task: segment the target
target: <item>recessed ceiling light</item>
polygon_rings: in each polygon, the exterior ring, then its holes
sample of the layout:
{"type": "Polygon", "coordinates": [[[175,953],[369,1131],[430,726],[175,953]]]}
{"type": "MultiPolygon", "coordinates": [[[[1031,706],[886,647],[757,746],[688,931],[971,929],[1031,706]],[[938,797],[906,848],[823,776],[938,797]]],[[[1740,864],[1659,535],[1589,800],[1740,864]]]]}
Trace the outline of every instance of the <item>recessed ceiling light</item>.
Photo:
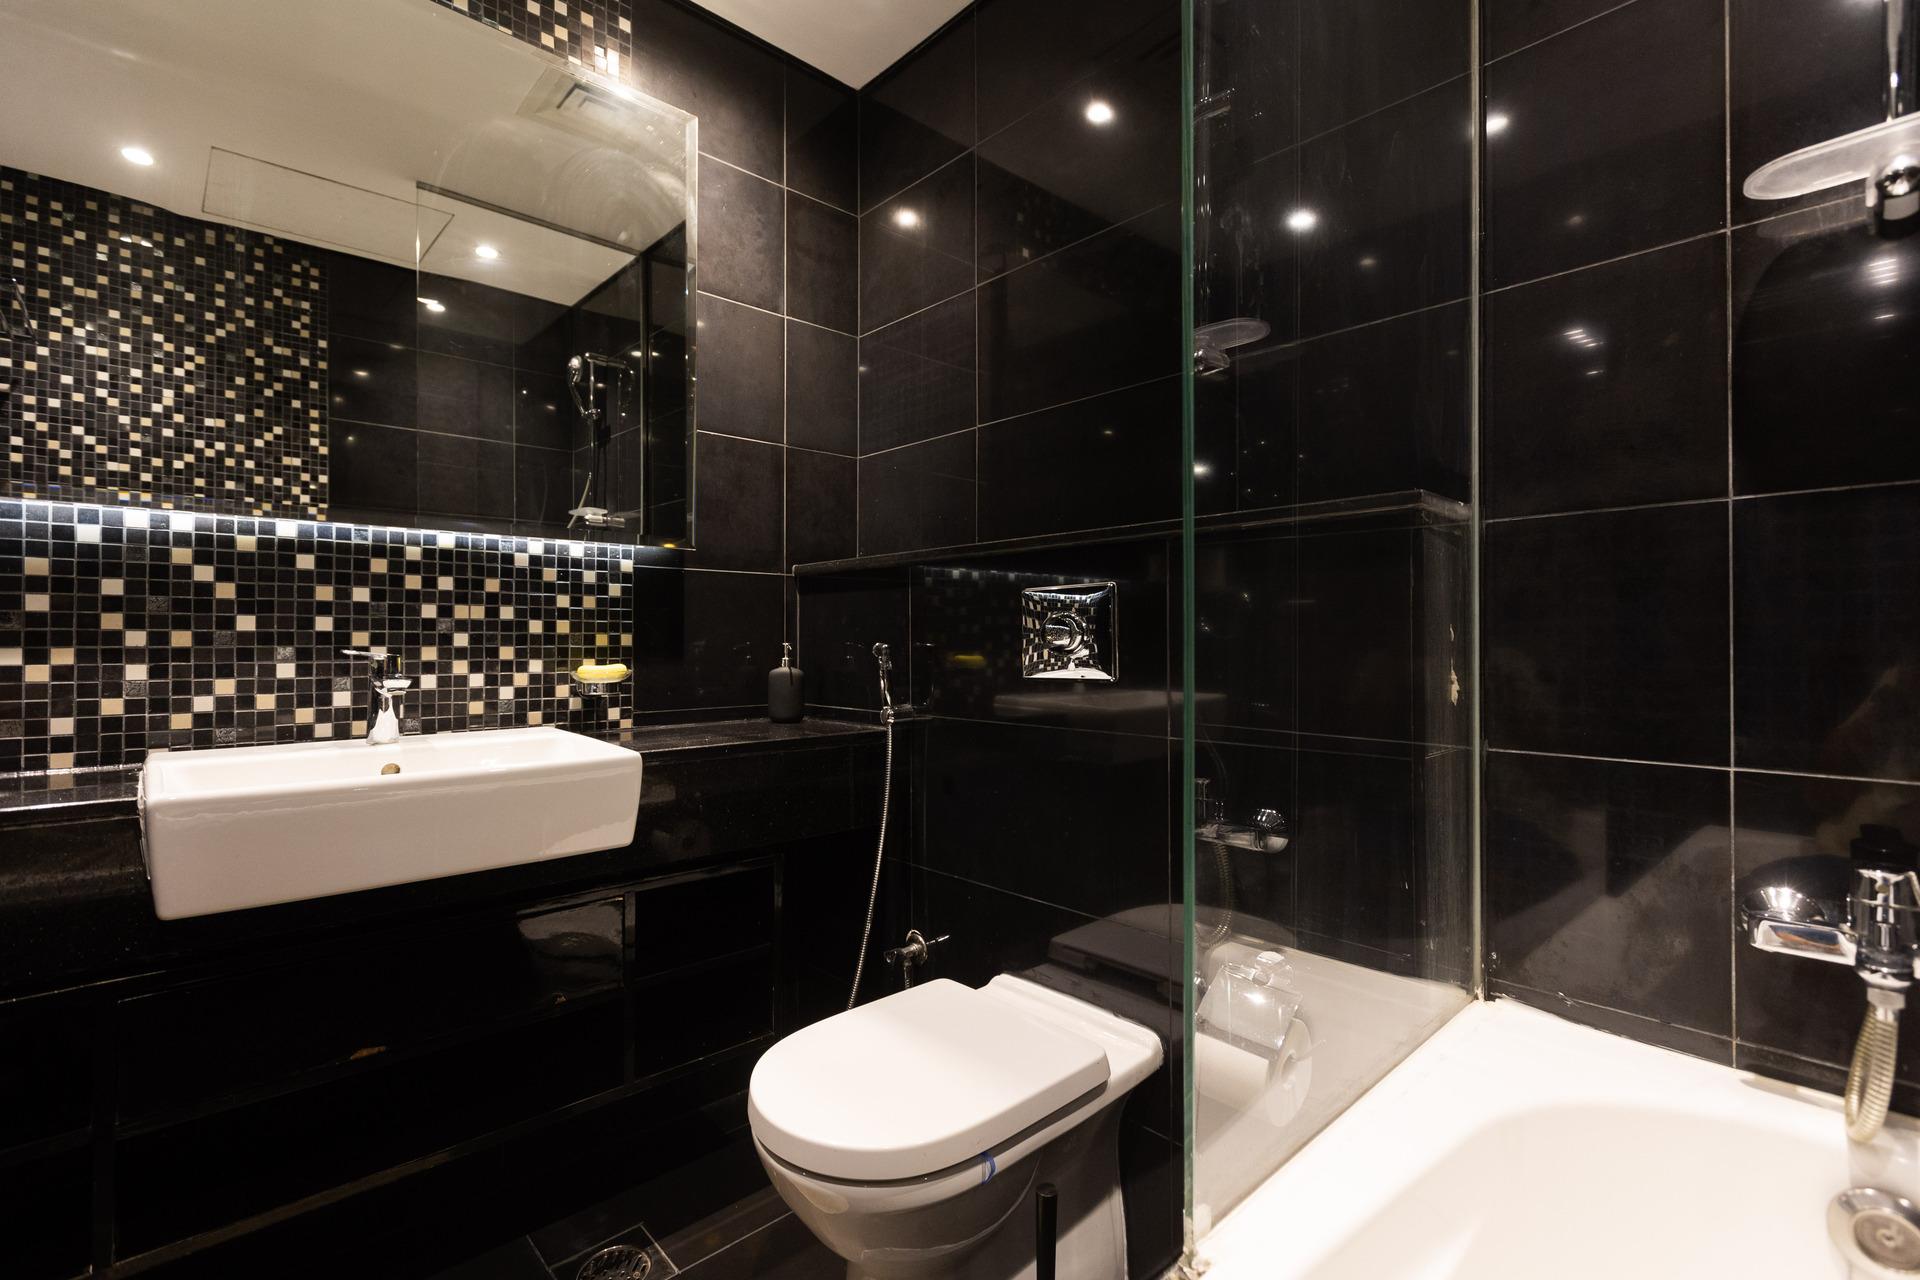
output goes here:
{"type": "Polygon", "coordinates": [[[498,249],[490,244],[482,243],[476,245],[474,250],[475,256],[484,260],[496,260],[500,255],[498,249]]]}
{"type": "Polygon", "coordinates": [[[1302,208],[1297,208],[1287,214],[1285,221],[1287,227],[1297,233],[1304,233],[1314,228],[1317,224],[1318,218],[1316,213],[1310,209],[1302,208]]]}
{"type": "Polygon", "coordinates": [[[1501,112],[1492,112],[1487,115],[1485,122],[1485,131],[1488,136],[1495,136],[1504,132],[1511,124],[1510,116],[1501,112]]]}
{"type": "Polygon", "coordinates": [[[425,297],[418,297],[417,301],[431,313],[440,313],[446,310],[445,305],[437,300],[425,297]]]}
{"type": "Polygon", "coordinates": [[[121,148],[120,153],[124,159],[130,163],[143,167],[152,166],[155,162],[153,155],[144,148],[136,146],[128,146],[121,148]]]}
{"type": "Polygon", "coordinates": [[[918,212],[910,208],[903,207],[896,210],[893,216],[893,221],[902,228],[914,228],[920,225],[921,220],[918,212]]]}
{"type": "Polygon", "coordinates": [[[1085,117],[1089,122],[1097,126],[1104,126],[1113,122],[1115,118],[1115,112],[1112,106],[1104,100],[1095,99],[1088,102],[1084,110],[1085,117]]]}

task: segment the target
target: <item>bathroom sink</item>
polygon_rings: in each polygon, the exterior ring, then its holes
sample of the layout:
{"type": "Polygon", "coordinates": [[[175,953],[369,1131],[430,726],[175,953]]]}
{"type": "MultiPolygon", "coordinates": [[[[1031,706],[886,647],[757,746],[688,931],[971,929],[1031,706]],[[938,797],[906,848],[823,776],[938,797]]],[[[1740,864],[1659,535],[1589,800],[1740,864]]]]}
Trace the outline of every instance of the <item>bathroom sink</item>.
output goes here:
{"type": "Polygon", "coordinates": [[[144,855],[159,917],[171,919],[308,899],[621,847],[632,841],[637,815],[643,761],[638,753],[554,727],[405,736],[395,744],[375,746],[360,740],[153,753],[142,768],[139,797],[144,855]]]}

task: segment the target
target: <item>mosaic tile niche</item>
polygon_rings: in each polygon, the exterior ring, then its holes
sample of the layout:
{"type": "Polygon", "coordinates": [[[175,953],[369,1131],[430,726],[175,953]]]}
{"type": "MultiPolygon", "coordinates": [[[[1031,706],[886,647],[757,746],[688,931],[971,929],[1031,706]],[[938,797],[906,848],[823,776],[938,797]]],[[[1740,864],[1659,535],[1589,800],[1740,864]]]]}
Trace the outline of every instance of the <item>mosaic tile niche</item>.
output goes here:
{"type": "Polygon", "coordinates": [[[304,741],[364,734],[368,696],[364,671],[339,650],[372,645],[397,652],[416,687],[402,699],[403,729],[424,732],[545,724],[595,729],[631,726],[630,699],[588,703],[574,696],[567,673],[585,657],[626,661],[633,650],[635,554],[635,548],[493,536],[0,500],[0,772],[136,764],[150,749],[304,741]]]}
{"type": "Polygon", "coordinates": [[[0,404],[8,443],[4,491],[8,496],[147,505],[238,514],[325,517],[327,509],[327,299],[317,254],[295,243],[173,214],[128,199],[0,166],[0,237],[7,249],[6,277],[19,281],[36,331],[0,346],[0,404]]]}

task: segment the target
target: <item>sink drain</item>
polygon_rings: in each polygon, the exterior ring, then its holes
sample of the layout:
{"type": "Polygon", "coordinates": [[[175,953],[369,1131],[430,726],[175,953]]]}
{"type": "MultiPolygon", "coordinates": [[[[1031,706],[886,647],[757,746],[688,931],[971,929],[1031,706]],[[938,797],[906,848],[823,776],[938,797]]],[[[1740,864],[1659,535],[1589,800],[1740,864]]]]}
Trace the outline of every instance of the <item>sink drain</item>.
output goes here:
{"type": "Polygon", "coordinates": [[[1872,1280],[1903,1277],[1920,1277],[1920,1209],[1905,1199],[1877,1189],[1857,1187],[1836,1197],[1829,1206],[1828,1223],[1830,1237],[1850,1264],[1872,1280]]]}
{"type": "Polygon", "coordinates": [[[576,1280],[642,1280],[649,1275],[652,1266],[651,1257],[645,1249],[631,1245],[615,1245],[600,1250],[587,1259],[577,1274],[576,1280]]]}

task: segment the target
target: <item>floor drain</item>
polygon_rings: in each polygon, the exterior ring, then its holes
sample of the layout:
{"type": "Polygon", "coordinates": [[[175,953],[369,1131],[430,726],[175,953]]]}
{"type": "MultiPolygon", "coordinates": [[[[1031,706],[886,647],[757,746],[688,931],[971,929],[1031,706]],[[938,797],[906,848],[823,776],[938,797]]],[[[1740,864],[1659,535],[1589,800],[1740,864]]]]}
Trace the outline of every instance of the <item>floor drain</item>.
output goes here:
{"type": "Polygon", "coordinates": [[[576,1280],[642,1280],[649,1275],[652,1265],[651,1257],[645,1249],[631,1245],[615,1245],[600,1250],[587,1259],[577,1274],[576,1280]]]}
{"type": "Polygon", "coordinates": [[[1876,1189],[1856,1188],[1838,1196],[1829,1206],[1829,1235],[1854,1269],[1862,1277],[1920,1277],[1920,1210],[1904,1199],[1876,1189]]]}

